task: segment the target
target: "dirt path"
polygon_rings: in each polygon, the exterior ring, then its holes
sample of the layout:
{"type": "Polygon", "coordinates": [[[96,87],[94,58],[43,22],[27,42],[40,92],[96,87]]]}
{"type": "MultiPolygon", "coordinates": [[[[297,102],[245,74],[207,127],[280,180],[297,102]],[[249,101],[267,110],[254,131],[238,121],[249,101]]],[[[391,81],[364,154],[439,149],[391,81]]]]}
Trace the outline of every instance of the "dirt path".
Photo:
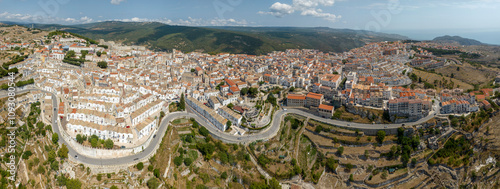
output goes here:
{"type": "MultiPolygon", "coordinates": [[[[170,153],[168,162],[167,166],[165,170],[165,172],[163,176],[163,178],[166,178],[168,174],[169,168],[170,170],[171,160],[171,153],[170,153]]],[[[173,128],[170,133],[169,140],[170,140],[173,133],[173,128]]],[[[170,148],[169,149],[170,151],[170,148]]]]}
{"type": "Polygon", "coordinates": [[[300,145],[300,140],[301,136],[303,133],[308,123],[309,119],[308,117],[304,122],[303,127],[302,125],[301,129],[296,137],[294,142],[295,146],[296,147],[294,151],[295,155],[295,159],[298,160],[298,157],[300,145]]]}
{"type": "Polygon", "coordinates": [[[250,155],[251,162],[257,167],[257,169],[261,175],[263,175],[266,179],[267,180],[272,179],[272,178],[265,170],[260,167],[260,166],[254,158],[254,157],[248,150],[247,148],[247,153],[251,154],[250,155]]]}

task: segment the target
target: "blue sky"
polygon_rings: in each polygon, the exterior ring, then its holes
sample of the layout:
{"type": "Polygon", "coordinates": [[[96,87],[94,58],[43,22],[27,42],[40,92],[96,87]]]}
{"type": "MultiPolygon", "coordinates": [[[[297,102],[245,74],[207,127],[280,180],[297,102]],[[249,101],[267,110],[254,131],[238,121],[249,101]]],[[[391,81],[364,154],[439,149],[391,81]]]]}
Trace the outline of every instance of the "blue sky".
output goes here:
{"type": "Polygon", "coordinates": [[[494,35],[500,32],[500,0],[354,0],[208,0],[107,0],[0,0],[0,21],[11,21],[66,24],[77,24],[111,20],[128,21],[156,21],[168,24],[178,25],[203,26],[239,25],[244,26],[283,26],[320,27],[362,29],[406,35],[416,39],[430,39],[436,36],[447,34],[475,38],[484,42],[500,44],[500,35],[494,35]]]}

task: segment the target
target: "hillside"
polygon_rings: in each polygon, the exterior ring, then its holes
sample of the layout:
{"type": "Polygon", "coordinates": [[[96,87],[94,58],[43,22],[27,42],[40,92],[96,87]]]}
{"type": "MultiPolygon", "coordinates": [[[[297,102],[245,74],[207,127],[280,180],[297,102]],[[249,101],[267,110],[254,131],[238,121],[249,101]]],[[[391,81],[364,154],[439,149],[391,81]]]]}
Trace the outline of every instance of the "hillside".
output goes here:
{"type": "Polygon", "coordinates": [[[93,39],[103,39],[123,42],[127,44],[145,45],[153,49],[167,51],[175,48],[184,51],[191,51],[200,50],[210,53],[228,52],[233,53],[262,54],[277,50],[283,50],[292,48],[309,49],[317,49],[326,52],[341,52],[360,47],[369,42],[384,41],[394,41],[408,38],[403,36],[372,32],[343,29],[317,28],[275,27],[198,27],[176,26],[153,22],[123,22],[110,21],[70,26],[58,25],[47,25],[35,24],[34,26],[38,28],[49,30],[59,29],[87,36],[93,39]]]}
{"type": "Polygon", "coordinates": [[[483,43],[473,39],[463,38],[459,36],[452,36],[447,35],[443,36],[437,37],[433,39],[434,42],[447,43],[457,43],[460,45],[468,45],[466,46],[473,45],[482,45],[483,43]]]}

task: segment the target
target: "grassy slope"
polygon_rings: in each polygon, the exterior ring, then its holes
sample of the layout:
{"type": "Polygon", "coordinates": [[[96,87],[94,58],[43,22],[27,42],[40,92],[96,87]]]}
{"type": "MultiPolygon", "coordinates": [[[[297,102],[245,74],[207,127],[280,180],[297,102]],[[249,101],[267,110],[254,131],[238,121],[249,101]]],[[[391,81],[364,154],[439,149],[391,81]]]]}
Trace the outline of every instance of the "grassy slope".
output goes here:
{"type": "Polygon", "coordinates": [[[436,73],[441,73],[446,76],[451,76],[452,72],[454,74],[454,78],[460,80],[469,84],[476,84],[483,85],[494,79],[497,73],[496,71],[491,68],[483,68],[485,67],[480,68],[474,67],[468,64],[465,64],[461,65],[453,65],[441,68],[435,69],[436,73]],[[457,71],[457,67],[459,67],[459,71],[457,71]]]}
{"type": "MultiPolygon", "coordinates": [[[[434,84],[434,80],[442,81],[443,77],[446,80],[450,81],[451,80],[455,84],[454,87],[457,87],[457,85],[460,85],[460,88],[467,90],[467,89],[471,89],[475,88],[473,86],[469,84],[456,79],[444,76],[441,76],[437,74],[423,71],[417,70],[415,68],[414,72],[417,76],[422,78],[422,81],[426,81],[432,84],[434,84]]],[[[438,91],[440,91],[442,89],[439,85],[437,86],[436,86],[438,91]]]]}

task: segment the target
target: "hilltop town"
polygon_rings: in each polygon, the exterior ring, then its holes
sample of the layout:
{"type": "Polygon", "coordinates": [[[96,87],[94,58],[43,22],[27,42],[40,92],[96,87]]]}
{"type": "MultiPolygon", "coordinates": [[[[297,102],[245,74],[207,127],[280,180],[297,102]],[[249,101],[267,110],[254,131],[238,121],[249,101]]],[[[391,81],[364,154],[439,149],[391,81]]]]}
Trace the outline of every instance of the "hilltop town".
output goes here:
{"type": "MultiPolygon", "coordinates": [[[[1,26],[0,31],[1,85],[3,97],[7,97],[12,80],[16,88],[16,111],[19,141],[24,146],[15,152],[19,166],[16,181],[6,181],[29,188],[79,187],[132,188],[192,188],[196,187],[257,188],[261,185],[286,188],[389,188],[461,187],[465,186],[498,187],[498,155],[486,149],[493,139],[489,139],[497,129],[499,77],[484,86],[459,83],[454,74],[446,76],[436,74],[437,69],[454,66],[468,70],[466,61],[481,54],[455,46],[429,42],[387,41],[370,43],[343,53],[326,52],[310,49],[291,49],[258,55],[172,51],[156,52],[141,46],[125,45],[111,41],[96,40],[64,31],[46,31],[18,26],[1,26]],[[441,56],[443,52],[461,57],[441,56]]],[[[7,142],[8,110],[0,112],[3,147],[7,142]]],[[[3,158],[11,153],[2,148],[3,158]]],[[[7,106],[7,98],[3,98],[2,105],[7,106]]]]}

